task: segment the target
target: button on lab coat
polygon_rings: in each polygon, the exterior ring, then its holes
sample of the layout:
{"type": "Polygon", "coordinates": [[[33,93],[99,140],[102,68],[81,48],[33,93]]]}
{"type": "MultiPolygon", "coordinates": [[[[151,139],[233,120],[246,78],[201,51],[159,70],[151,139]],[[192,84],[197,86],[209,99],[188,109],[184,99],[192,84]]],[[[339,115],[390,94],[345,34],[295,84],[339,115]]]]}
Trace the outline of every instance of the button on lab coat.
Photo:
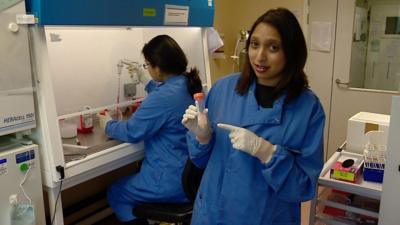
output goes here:
{"type": "Polygon", "coordinates": [[[109,191],[108,195],[109,201],[114,211],[121,220],[126,221],[134,218],[131,212],[133,207],[139,202],[168,202],[172,201],[177,202],[187,201],[182,187],[181,176],[188,154],[187,146],[185,137],[187,130],[181,123],[182,116],[189,105],[195,102],[188,92],[186,83],[187,78],[182,75],[172,77],[159,85],[152,81],[145,87],[149,93],[138,109],[128,121],[111,121],[107,123],[106,132],[112,138],[126,142],[135,143],[144,140],[145,153],[145,157],[139,173],[124,178],[113,184],[109,191]]]}
{"type": "Polygon", "coordinates": [[[213,137],[210,143],[206,145],[201,145],[196,141],[194,136],[189,132],[187,137],[191,158],[200,167],[206,167],[196,200],[192,221],[192,225],[300,225],[300,203],[314,197],[318,177],[323,165],[323,133],[325,116],[318,98],[307,88],[295,99],[284,105],[284,95],[275,101],[272,108],[262,108],[257,102],[255,95],[255,82],[252,83],[247,94],[241,96],[234,90],[239,76],[237,74],[222,79],[212,87],[206,101],[206,105],[213,130],[213,137]],[[233,148],[228,136],[229,132],[217,127],[216,123],[224,123],[245,128],[276,145],[277,149],[270,161],[265,163],[247,153],[233,148]]]}

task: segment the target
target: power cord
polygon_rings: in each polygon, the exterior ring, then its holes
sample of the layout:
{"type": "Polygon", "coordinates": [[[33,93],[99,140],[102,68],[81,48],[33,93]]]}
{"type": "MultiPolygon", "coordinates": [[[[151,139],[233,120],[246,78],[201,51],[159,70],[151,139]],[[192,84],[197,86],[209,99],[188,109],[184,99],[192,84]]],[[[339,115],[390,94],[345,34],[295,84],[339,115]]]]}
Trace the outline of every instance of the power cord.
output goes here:
{"type": "MultiPolygon", "coordinates": [[[[28,175],[30,172],[33,165],[30,165],[28,168],[28,169],[25,174],[23,180],[20,182],[19,186],[22,192],[25,197],[29,202],[30,206],[32,204],[32,200],[31,199],[26,192],[23,186],[28,176],[28,175]]],[[[20,212],[18,216],[20,216],[24,214],[28,209],[28,207],[23,210],[25,211],[20,212]]]]}
{"type": "Polygon", "coordinates": [[[56,166],[56,170],[60,175],[60,185],[56,200],[55,202],[53,215],[51,221],[51,225],[53,225],[55,218],[57,206],[58,201],[61,194],[62,188],[63,180],[65,177],[64,167],[63,167],[59,165],[60,166],[56,166]]]}
{"type": "Polygon", "coordinates": [[[25,197],[29,202],[29,204],[32,204],[32,200],[31,199],[26,192],[23,186],[27,178],[28,177],[32,167],[33,167],[33,165],[29,165],[28,169],[25,174],[23,179],[20,183],[19,185],[22,192],[25,197]]]}

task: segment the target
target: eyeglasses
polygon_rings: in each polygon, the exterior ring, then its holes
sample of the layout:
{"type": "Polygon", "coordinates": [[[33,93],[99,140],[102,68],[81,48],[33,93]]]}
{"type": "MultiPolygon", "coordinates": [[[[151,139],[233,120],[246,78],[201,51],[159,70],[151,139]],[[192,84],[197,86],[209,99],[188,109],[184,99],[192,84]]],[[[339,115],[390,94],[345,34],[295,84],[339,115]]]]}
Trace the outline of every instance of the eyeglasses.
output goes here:
{"type": "Polygon", "coordinates": [[[148,64],[150,63],[144,63],[143,66],[144,69],[148,69],[150,65],[148,64]]]}

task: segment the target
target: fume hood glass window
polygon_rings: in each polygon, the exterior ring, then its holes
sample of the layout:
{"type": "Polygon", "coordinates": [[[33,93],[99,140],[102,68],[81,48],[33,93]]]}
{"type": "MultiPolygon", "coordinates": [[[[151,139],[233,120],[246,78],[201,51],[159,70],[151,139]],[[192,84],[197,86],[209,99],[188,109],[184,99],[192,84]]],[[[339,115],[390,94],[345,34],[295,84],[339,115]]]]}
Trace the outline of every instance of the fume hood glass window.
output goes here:
{"type": "Polygon", "coordinates": [[[352,48],[350,74],[350,87],[400,92],[400,1],[386,0],[356,0],[356,4],[354,14],[352,42],[352,48]]]}

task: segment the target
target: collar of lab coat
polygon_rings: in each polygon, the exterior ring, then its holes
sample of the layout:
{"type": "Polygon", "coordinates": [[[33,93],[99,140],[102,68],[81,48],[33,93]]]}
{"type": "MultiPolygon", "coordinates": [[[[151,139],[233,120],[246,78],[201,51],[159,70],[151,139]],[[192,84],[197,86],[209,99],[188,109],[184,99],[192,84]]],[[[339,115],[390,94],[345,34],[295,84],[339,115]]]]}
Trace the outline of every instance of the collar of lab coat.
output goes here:
{"type": "Polygon", "coordinates": [[[182,75],[173,75],[171,76],[164,81],[159,83],[161,84],[157,85],[160,86],[166,83],[174,82],[174,81],[184,78],[184,76],[182,75]]]}
{"type": "Polygon", "coordinates": [[[245,101],[245,109],[247,112],[243,115],[247,115],[241,120],[241,126],[243,127],[258,124],[280,124],[281,122],[284,104],[285,96],[286,98],[286,93],[284,94],[274,101],[272,108],[263,108],[257,101],[255,94],[256,83],[254,80],[250,86],[247,94],[242,97],[247,98],[245,101]]]}

